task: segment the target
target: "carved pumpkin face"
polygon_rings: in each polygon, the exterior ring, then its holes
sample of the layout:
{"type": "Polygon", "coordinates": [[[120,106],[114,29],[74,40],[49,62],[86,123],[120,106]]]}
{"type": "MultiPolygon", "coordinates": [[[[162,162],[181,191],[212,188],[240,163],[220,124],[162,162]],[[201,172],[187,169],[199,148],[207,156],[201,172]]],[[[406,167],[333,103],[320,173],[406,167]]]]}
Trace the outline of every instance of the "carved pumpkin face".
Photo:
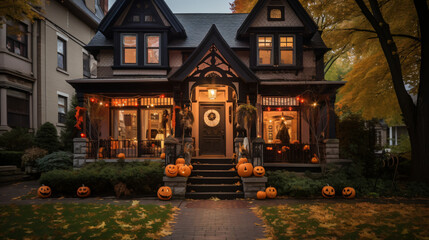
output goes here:
{"type": "Polygon", "coordinates": [[[342,190],[342,194],[344,198],[348,198],[351,199],[355,197],[356,193],[355,189],[351,187],[346,187],[342,190]]]}
{"type": "Polygon", "coordinates": [[[165,153],[161,153],[160,157],[161,159],[165,159],[165,153]]]}
{"type": "Polygon", "coordinates": [[[276,197],[277,193],[277,190],[273,187],[267,187],[265,193],[266,191],[267,198],[271,198],[271,199],[276,197]]]}
{"type": "Polygon", "coordinates": [[[311,160],[311,163],[316,163],[314,164],[319,163],[319,159],[316,155],[315,153],[311,160]]]}
{"type": "Polygon", "coordinates": [[[178,170],[178,174],[181,176],[186,177],[190,176],[191,172],[191,170],[188,166],[184,165],[183,165],[181,166],[180,166],[178,170]]]}
{"type": "Polygon", "coordinates": [[[40,187],[39,186],[38,192],[38,196],[42,198],[47,198],[51,196],[52,192],[51,193],[51,188],[48,186],[44,186],[44,185],[40,187]]]}
{"type": "Polygon", "coordinates": [[[236,166],[237,171],[239,167],[239,166],[244,163],[248,163],[248,162],[247,158],[240,158],[236,166]]]}
{"type": "Polygon", "coordinates": [[[117,156],[119,159],[124,160],[125,158],[125,154],[123,153],[119,153],[117,156]]]}
{"type": "Polygon", "coordinates": [[[267,195],[265,191],[258,191],[257,194],[257,199],[264,200],[262,199],[266,199],[267,195]]]}
{"type": "Polygon", "coordinates": [[[259,177],[263,177],[265,175],[265,171],[264,167],[260,166],[256,166],[255,168],[254,166],[253,172],[254,176],[259,177]]]}
{"type": "Polygon", "coordinates": [[[176,165],[170,164],[165,167],[165,172],[166,176],[171,177],[176,177],[178,173],[178,167],[176,165]]]}
{"type": "Polygon", "coordinates": [[[324,186],[322,189],[322,196],[326,198],[334,198],[335,196],[335,189],[331,186],[324,186]]]}
{"type": "Polygon", "coordinates": [[[185,159],[183,158],[178,158],[176,161],[176,165],[181,164],[185,164],[185,159]]]}
{"type": "Polygon", "coordinates": [[[240,164],[237,171],[239,176],[242,177],[250,177],[252,175],[253,171],[253,167],[251,163],[242,163],[244,164],[240,164]]]}
{"type": "Polygon", "coordinates": [[[77,196],[82,198],[87,197],[89,196],[91,192],[89,187],[83,185],[77,189],[77,196]]]}
{"type": "Polygon", "coordinates": [[[160,187],[157,193],[157,195],[159,199],[164,201],[169,200],[172,198],[172,191],[170,187],[166,186],[161,186],[163,187],[160,187]]]}

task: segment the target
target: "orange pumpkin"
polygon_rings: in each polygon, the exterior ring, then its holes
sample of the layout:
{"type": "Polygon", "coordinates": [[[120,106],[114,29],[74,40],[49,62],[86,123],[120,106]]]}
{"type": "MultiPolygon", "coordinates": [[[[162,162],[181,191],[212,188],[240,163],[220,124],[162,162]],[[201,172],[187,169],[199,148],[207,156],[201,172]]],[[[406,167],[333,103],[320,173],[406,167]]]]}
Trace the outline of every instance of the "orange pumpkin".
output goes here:
{"type": "Polygon", "coordinates": [[[192,165],[188,165],[188,166],[191,170],[192,171],[193,170],[193,166],[192,165]]]}
{"type": "Polygon", "coordinates": [[[170,187],[166,186],[163,186],[158,189],[157,195],[159,199],[164,201],[169,200],[172,198],[172,191],[170,187]]]}
{"type": "Polygon", "coordinates": [[[165,153],[161,153],[160,157],[161,159],[165,159],[165,153]]]}
{"type": "Polygon", "coordinates": [[[290,143],[295,144],[299,144],[299,141],[298,140],[294,140],[290,143]]]}
{"type": "Polygon", "coordinates": [[[315,153],[311,160],[311,163],[315,163],[313,164],[319,163],[319,159],[316,155],[315,153]]]}
{"type": "Polygon", "coordinates": [[[265,193],[266,191],[267,198],[273,199],[274,198],[277,196],[277,190],[273,187],[268,187],[267,189],[266,187],[265,193]]]}
{"type": "Polygon", "coordinates": [[[261,200],[266,199],[267,195],[265,191],[258,191],[257,194],[257,199],[261,200]]]}
{"type": "Polygon", "coordinates": [[[310,150],[310,146],[309,145],[305,145],[303,148],[304,151],[309,151],[310,150]]]}
{"type": "Polygon", "coordinates": [[[342,194],[344,198],[346,198],[351,199],[355,197],[356,193],[355,189],[351,187],[346,187],[342,190],[342,194]]]}
{"type": "Polygon", "coordinates": [[[89,196],[91,192],[89,187],[88,187],[84,185],[83,185],[77,189],[77,196],[81,198],[84,198],[89,196]]]}
{"type": "Polygon", "coordinates": [[[176,161],[176,165],[181,164],[185,164],[185,159],[183,158],[178,158],[176,161]]]}
{"type": "Polygon", "coordinates": [[[190,176],[191,172],[191,170],[187,165],[184,165],[180,166],[178,170],[178,174],[181,176],[186,177],[190,176]]]}
{"type": "Polygon", "coordinates": [[[124,160],[125,158],[125,154],[123,153],[119,153],[117,156],[119,159],[124,160]]]}
{"type": "Polygon", "coordinates": [[[41,185],[43,186],[39,187],[38,192],[38,196],[42,198],[47,198],[51,196],[52,192],[50,187],[49,186],[41,185]]]}
{"type": "Polygon", "coordinates": [[[260,166],[255,166],[257,167],[254,167],[253,171],[253,175],[257,177],[263,177],[265,175],[265,171],[264,167],[260,166]]]}
{"type": "Polygon", "coordinates": [[[176,165],[170,164],[165,167],[165,172],[166,176],[171,177],[176,177],[178,173],[178,167],[176,165]]]}
{"type": "Polygon", "coordinates": [[[283,152],[285,152],[290,149],[288,146],[283,146],[281,150],[283,152]]]}
{"type": "Polygon", "coordinates": [[[335,196],[335,189],[331,186],[327,185],[322,188],[322,196],[326,198],[334,198],[335,196]]]}
{"type": "Polygon", "coordinates": [[[244,164],[240,164],[237,171],[239,176],[242,177],[250,177],[252,175],[253,171],[253,167],[251,163],[242,163],[244,164]]]}
{"type": "Polygon", "coordinates": [[[247,158],[240,158],[237,164],[236,163],[236,168],[238,171],[239,166],[244,163],[248,163],[248,162],[247,158]]]}

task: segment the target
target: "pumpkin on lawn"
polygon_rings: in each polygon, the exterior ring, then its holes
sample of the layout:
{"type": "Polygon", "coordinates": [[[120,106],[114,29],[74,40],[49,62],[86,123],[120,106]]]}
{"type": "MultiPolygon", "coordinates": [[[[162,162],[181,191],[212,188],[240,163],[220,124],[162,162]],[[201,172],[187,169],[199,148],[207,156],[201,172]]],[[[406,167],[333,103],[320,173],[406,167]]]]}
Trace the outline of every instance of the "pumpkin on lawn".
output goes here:
{"type": "Polygon", "coordinates": [[[319,159],[315,153],[311,160],[311,163],[315,163],[313,164],[319,163],[319,159]]]}
{"type": "Polygon", "coordinates": [[[51,196],[52,192],[50,187],[48,186],[43,185],[40,187],[39,188],[37,192],[39,197],[43,198],[47,198],[51,196]]]}
{"type": "Polygon", "coordinates": [[[180,166],[178,170],[178,174],[181,176],[186,177],[190,176],[191,172],[191,170],[187,165],[184,165],[180,166]]]}
{"type": "Polygon", "coordinates": [[[257,177],[263,177],[265,175],[265,171],[264,167],[260,166],[255,166],[257,167],[254,167],[253,171],[253,175],[257,177]]]}
{"type": "Polygon", "coordinates": [[[322,188],[322,196],[326,198],[334,198],[335,196],[335,189],[331,186],[327,185],[322,188]]]}
{"type": "Polygon", "coordinates": [[[346,198],[351,199],[355,197],[356,193],[355,189],[351,187],[346,187],[342,190],[342,194],[344,198],[346,198]]]}
{"type": "Polygon", "coordinates": [[[268,187],[267,189],[266,187],[265,193],[266,191],[267,198],[271,198],[272,199],[276,197],[277,195],[277,190],[273,187],[268,187]]]}
{"type": "Polygon", "coordinates": [[[267,195],[265,191],[258,191],[257,194],[257,199],[261,200],[266,199],[267,195]]]}
{"type": "Polygon", "coordinates": [[[170,187],[166,186],[163,186],[158,189],[157,195],[159,199],[164,201],[169,200],[172,198],[172,191],[170,187]]]}
{"type": "Polygon", "coordinates": [[[119,153],[117,156],[119,159],[124,160],[125,158],[125,154],[123,153],[119,153]]]}
{"type": "Polygon", "coordinates": [[[165,167],[165,172],[166,176],[171,177],[176,177],[178,173],[178,167],[176,165],[170,164],[165,167]]]}
{"type": "Polygon", "coordinates": [[[77,189],[77,196],[81,198],[84,198],[89,196],[91,192],[89,187],[88,187],[84,185],[83,185],[77,189]]]}
{"type": "Polygon", "coordinates": [[[181,164],[185,164],[185,159],[183,158],[177,158],[176,161],[176,165],[181,164]]]}
{"type": "Polygon", "coordinates": [[[239,176],[242,177],[250,177],[252,175],[253,171],[253,167],[251,163],[242,163],[244,164],[240,164],[237,170],[239,176]]]}

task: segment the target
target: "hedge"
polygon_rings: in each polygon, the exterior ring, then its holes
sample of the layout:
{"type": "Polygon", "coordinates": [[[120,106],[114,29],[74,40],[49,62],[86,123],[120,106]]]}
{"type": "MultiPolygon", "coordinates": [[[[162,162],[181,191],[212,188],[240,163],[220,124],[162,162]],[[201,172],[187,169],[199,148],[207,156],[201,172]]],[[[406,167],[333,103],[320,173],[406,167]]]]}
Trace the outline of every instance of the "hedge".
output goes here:
{"type": "Polygon", "coordinates": [[[19,168],[21,168],[21,158],[24,153],[25,152],[17,151],[0,151],[0,164],[1,166],[10,165],[14,165],[18,167],[19,168]]]}
{"type": "Polygon", "coordinates": [[[102,161],[93,164],[89,164],[78,170],[55,170],[41,174],[40,183],[51,187],[53,194],[57,195],[74,196],[78,187],[83,185],[90,187],[92,195],[115,195],[114,186],[120,182],[124,183],[134,196],[139,195],[154,195],[159,187],[163,185],[163,169],[161,164],[153,162],[133,163],[128,163],[123,165],[116,163],[106,163],[102,161]]]}

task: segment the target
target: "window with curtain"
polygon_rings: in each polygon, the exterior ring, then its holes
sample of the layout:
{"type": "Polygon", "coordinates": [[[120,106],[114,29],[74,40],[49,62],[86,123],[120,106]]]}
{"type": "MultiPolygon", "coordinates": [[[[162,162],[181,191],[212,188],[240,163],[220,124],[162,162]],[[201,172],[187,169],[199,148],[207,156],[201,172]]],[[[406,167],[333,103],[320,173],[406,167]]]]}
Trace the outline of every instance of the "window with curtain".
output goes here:
{"type": "Polygon", "coordinates": [[[137,35],[135,34],[123,34],[122,37],[121,45],[122,49],[122,64],[137,64],[137,35]]]}
{"type": "Polygon", "coordinates": [[[258,64],[261,65],[271,65],[273,64],[272,60],[273,44],[273,37],[271,36],[258,36],[258,45],[257,43],[258,49],[258,64]]]}
{"type": "Polygon", "coordinates": [[[146,64],[160,64],[160,36],[158,35],[146,35],[146,52],[146,64]]]}
{"type": "Polygon", "coordinates": [[[280,65],[293,65],[295,61],[294,60],[294,46],[295,48],[294,37],[292,36],[280,36],[280,65]]]}

